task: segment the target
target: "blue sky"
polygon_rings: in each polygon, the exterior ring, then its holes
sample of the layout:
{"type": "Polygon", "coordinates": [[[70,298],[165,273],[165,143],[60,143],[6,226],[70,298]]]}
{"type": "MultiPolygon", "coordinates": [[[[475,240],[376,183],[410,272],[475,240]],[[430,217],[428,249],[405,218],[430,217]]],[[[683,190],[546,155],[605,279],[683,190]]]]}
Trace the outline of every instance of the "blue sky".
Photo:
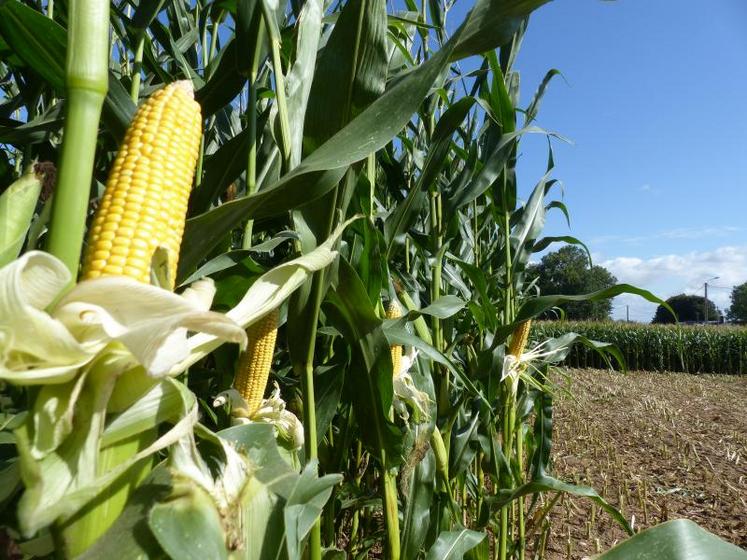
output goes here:
{"type": "MultiPolygon", "coordinates": [[[[706,3],[687,0],[625,1],[555,0],[533,14],[517,63],[522,85],[522,105],[526,105],[548,68],[558,68],[565,78],[555,78],[542,104],[537,124],[573,140],[573,146],[555,142],[556,177],[564,183],[564,199],[572,215],[570,232],[560,214],[548,221],[546,235],[574,235],[588,244],[596,263],[608,267],[620,281],[634,283],[664,297],[683,292],[702,294],[704,280],[719,275],[708,294],[722,310],[729,305],[729,286],[747,281],[747,222],[744,218],[747,205],[747,26],[747,1],[721,0],[706,3]]],[[[522,193],[527,193],[545,169],[547,143],[540,137],[526,137],[522,143],[519,173],[522,193]]],[[[625,304],[630,305],[631,320],[649,321],[656,307],[637,298],[623,297],[616,299],[614,317],[625,317],[625,304]]],[[[459,20],[466,2],[449,16],[459,20]]]]}

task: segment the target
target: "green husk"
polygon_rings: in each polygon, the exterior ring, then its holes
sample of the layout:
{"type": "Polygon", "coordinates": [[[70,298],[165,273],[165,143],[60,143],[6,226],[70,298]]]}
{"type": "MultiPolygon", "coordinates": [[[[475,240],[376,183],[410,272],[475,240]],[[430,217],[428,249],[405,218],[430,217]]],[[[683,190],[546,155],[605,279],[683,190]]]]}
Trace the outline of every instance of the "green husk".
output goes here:
{"type": "Polygon", "coordinates": [[[41,190],[41,176],[36,173],[32,165],[28,167],[22,176],[0,195],[0,268],[17,258],[20,253],[34,213],[41,190]]]}

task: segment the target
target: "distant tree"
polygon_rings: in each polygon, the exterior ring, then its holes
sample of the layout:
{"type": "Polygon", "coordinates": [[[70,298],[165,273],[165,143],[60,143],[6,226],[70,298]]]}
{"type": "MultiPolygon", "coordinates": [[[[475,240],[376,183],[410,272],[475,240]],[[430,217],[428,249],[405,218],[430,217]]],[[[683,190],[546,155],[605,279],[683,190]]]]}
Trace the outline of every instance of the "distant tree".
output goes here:
{"type": "MultiPolygon", "coordinates": [[[[677,315],[680,322],[690,321],[701,322],[704,320],[704,296],[680,294],[668,298],[666,301],[677,315]]],[[[667,309],[660,305],[657,309],[654,317],[651,323],[674,323],[675,319],[667,309]]],[[[718,319],[720,314],[715,304],[710,300],[708,300],[708,316],[709,320],[714,321],[718,319]]]]}
{"type": "MultiPolygon", "coordinates": [[[[617,283],[617,279],[605,268],[597,265],[591,267],[586,252],[577,246],[569,245],[563,247],[557,251],[546,254],[538,265],[530,265],[527,269],[527,275],[529,279],[538,278],[538,286],[542,295],[578,295],[592,292],[609,287],[617,283]]],[[[611,300],[596,301],[570,302],[561,306],[565,313],[567,318],[573,320],[604,320],[609,318],[612,307],[611,300]]]]}
{"type": "Polygon", "coordinates": [[[744,283],[733,288],[731,294],[731,304],[727,316],[732,321],[747,322],[747,282],[744,283]]]}

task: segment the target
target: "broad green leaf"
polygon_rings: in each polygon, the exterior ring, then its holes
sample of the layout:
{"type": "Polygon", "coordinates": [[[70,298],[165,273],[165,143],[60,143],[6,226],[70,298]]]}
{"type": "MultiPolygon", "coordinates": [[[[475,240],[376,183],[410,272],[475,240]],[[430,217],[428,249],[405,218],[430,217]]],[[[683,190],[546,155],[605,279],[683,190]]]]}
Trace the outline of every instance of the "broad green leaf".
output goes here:
{"type": "Polygon", "coordinates": [[[438,538],[426,555],[426,560],[461,560],[467,552],[479,544],[485,538],[486,534],[466,529],[461,529],[456,531],[445,531],[441,532],[438,538]]]}
{"type": "Polygon", "coordinates": [[[371,304],[366,290],[355,271],[346,260],[340,258],[338,285],[327,295],[331,305],[325,308],[328,317],[343,335],[351,348],[353,360],[350,374],[346,375],[346,382],[350,387],[357,418],[366,420],[359,421],[363,443],[377,456],[383,451],[392,465],[397,465],[401,447],[401,435],[398,428],[388,419],[393,396],[392,365],[388,342],[381,328],[382,324],[371,304]]]}
{"type": "Polygon", "coordinates": [[[544,477],[550,460],[552,440],[553,419],[552,396],[549,392],[537,391],[537,395],[534,404],[535,412],[534,435],[535,440],[533,453],[530,462],[530,476],[534,479],[544,477]]]}
{"type": "Polygon", "coordinates": [[[579,486],[563,482],[555,478],[545,475],[524,484],[513,490],[502,490],[496,498],[486,498],[496,510],[520,497],[549,491],[564,492],[577,496],[589,498],[611,516],[629,534],[633,533],[630,524],[620,512],[603,498],[592,488],[585,486],[579,486]]]}
{"type": "Polygon", "coordinates": [[[65,71],[66,31],[56,23],[39,12],[20,2],[15,2],[0,3],[0,33],[11,48],[24,62],[50,84],[59,93],[63,93],[65,88],[65,71]]]}
{"type": "Polygon", "coordinates": [[[517,314],[516,323],[536,317],[544,311],[563,303],[571,301],[592,301],[612,298],[624,293],[628,293],[640,296],[650,302],[662,305],[671,310],[668,304],[650,292],[628,284],[620,284],[591,293],[580,295],[551,295],[543,296],[527,299],[520,308],[517,314]]]}
{"type": "Polygon", "coordinates": [[[443,295],[430,305],[420,310],[419,313],[436,317],[440,319],[445,319],[454,315],[464,308],[466,304],[465,301],[454,295],[443,295]]]}
{"type": "Polygon", "coordinates": [[[27,123],[23,123],[9,119],[2,119],[0,122],[8,122],[9,125],[0,125],[0,142],[18,146],[43,142],[48,139],[50,133],[59,132],[62,128],[63,121],[60,116],[59,111],[55,110],[42,115],[27,123]]]}
{"type": "Polygon", "coordinates": [[[340,365],[333,365],[331,366],[321,366],[315,374],[315,389],[317,434],[324,434],[329,427],[336,413],[342,394],[345,377],[345,373],[344,368],[340,365]]]}
{"type": "Polygon", "coordinates": [[[533,243],[540,234],[545,224],[545,211],[544,198],[551,184],[547,182],[549,171],[539,182],[533,191],[525,205],[520,209],[518,223],[512,228],[510,240],[513,257],[512,268],[517,269],[523,269],[532,253],[533,243]]]}
{"type": "Polygon", "coordinates": [[[321,196],[336,186],[345,173],[345,168],[337,168],[330,171],[324,171],[298,175],[291,173],[274,185],[261,190],[257,193],[222,205],[217,208],[187,221],[184,239],[181,248],[177,280],[178,284],[195,269],[204,257],[233,227],[246,220],[275,215],[303,205],[311,199],[321,196]]]}
{"type": "Polygon", "coordinates": [[[575,237],[571,236],[547,236],[539,239],[532,245],[532,252],[537,253],[542,251],[552,244],[559,242],[581,246],[586,252],[589,258],[589,262],[591,263],[591,254],[587,246],[581,241],[575,237]]]}
{"type": "MultiPolygon", "coordinates": [[[[16,54],[22,58],[24,62],[61,94],[65,92],[65,60],[67,44],[67,33],[65,29],[39,12],[18,1],[0,3],[0,32],[16,54]]],[[[117,138],[122,137],[134,111],[134,106],[127,93],[110,71],[109,76],[109,91],[105,100],[102,118],[117,138]]]]}
{"type": "Polygon", "coordinates": [[[386,3],[382,0],[349,0],[342,9],[329,39],[322,50],[312,86],[306,117],[305,134],[313,146],[319,145],[336,134],[355,116],[377,99],[383,93],[386,76],[386,3]]]}
{"type": "Polygon", "coordinates": [[[401,532],[401,552],[403,558],[417,558],[426,537],[431,521],[431,508],[435,482],[435,460],[433,452],[430,448],[413,471],[408,484],[410,492],[406,497],[401,532]]]}
{"type": "Polygon", "coordinates": [[[173,494],[164,501],[153,506],[148,515],[148,524],[153,534],[161,546],[172,559],[189,560],[203,560],[207,558],[218,560],[227,560],[228,554],[225,543],[226,539],[221,521],[221,517],[212,499],[205,490],[198,485],[190,482],[174,480],[173,494]]]}
{"type": "Polygon", "coordinates": [[[163,552],[148,525],[148,513],[153,506],[167,497],[171,490],[171,479],[164,464],[159,464],[148,476],[133,493],[122,513],[107,531],[89,548],[76,560],[98,560],[104,558],[128,558],[140,560],[165,560],[169,557],[163,552]]]}
{"type": "Polygon", "coordinates": [[[291,167],[295,167],[300,162],[303,151],[304,123],[306,118],[309,95],[311,91],[322,27],[322,18],[324,14],[323,2],[319,0],[308,0],[303,5],[296,24],[297,32],[296,58],[286,77],[286,86],[288,118],[291,136],[291,167]]]}
{"type": "Polygon", "coordinates": [[[467,56],[488,51],[510,42],[514,34],[524,19],[535,9],[550,1],[548,0],[477,0],[473,8],[462,27],[453,35],[458,36],[457,44],[451,56],[451,60],[458,60],[467,56]]]}
{"type": "Polygon", "coordinates": [[[319,478],[317,474],[318,466],[317,461],[311,460],[305,467],[285,503],[284,510],[285,536],[289,560],[300,560],[303,549],[303,541],[320,515],[325,504],[331,495],[332,487],[342,481],[342,475],[329,475],[319,478]]]}
{"type": "Polygon", "coordinates": [[[535,94],[529,106],[527,107],[525,125],[528,124],[536,118],[541,101],[552,78],[559,75],[562,76],[561,72],[556,69],[551,69],[546,73],[535,94]]]}
{"type": "Polygon", "coordinates": [[[471,412],[471,417],[466,416],[463,422],[456,426],[451,432],[451,442],[449,448],[449,473],[450,477],[456,477],[467,469],[472,461],[478,449],[478,441],[477,439],[479,427],[479,409],[473,408],[471,412]]]}
{"type": "Polygon", "coordinates": [[[684,519],[675,519],[647,529],[624,541],[609,551],[599,556],[599,560],[740,560],[747,560],[747,552],[707,531],[691,521],[684,519]]]}
{"type": "Polygon", "coordinates": [[[4,506],[5,502],[14,495],[16,491],[21,485],[21,479],[19,466],[17,460],[15,458],[0,461],[0,506],[4,506]]]}

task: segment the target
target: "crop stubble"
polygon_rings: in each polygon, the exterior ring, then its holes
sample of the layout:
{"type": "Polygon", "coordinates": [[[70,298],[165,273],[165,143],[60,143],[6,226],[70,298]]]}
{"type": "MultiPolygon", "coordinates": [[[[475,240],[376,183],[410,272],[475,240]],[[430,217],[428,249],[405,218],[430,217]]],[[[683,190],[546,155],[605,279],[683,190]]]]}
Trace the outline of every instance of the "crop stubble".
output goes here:
{"type": "MultiPolygon", "coordinates": [[[[629,521],[635,515],[635,529],[639,530],[668,519],[688,518],[734,544],[747,548],[747,412],[742,405],[747,399],[747,377],[739,376],[638,372],[624,374],[609,371],[568,369],[570,395],[557,393],[554,423],[554,470],[559,478],[594,487],[609,501],[622,509],[629,521]]],[[[547,558],[581,558],[609,548],[624,537],[623,531],[597,508],[592,515],[591,503],[580,498],[563,497],[552,511],[552,533],[548,543],[547,558]]]]}

